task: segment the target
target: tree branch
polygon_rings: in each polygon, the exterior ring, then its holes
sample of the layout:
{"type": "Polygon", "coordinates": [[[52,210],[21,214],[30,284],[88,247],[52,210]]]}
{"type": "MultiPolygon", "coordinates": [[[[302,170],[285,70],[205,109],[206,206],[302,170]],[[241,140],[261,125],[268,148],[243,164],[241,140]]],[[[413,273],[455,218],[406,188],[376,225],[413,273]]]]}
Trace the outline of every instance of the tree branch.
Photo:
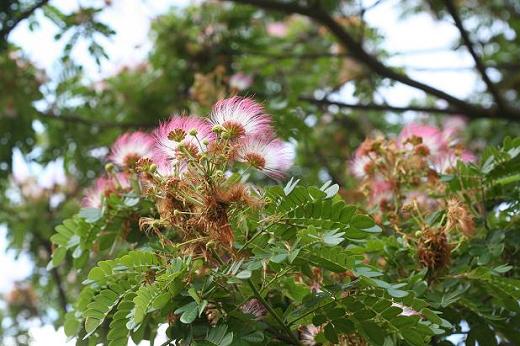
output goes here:
{"type": "Polygon", "coordinates": [[[51,0],[39,0],[35,4],[24,11],[20,13],[20,15],[9,25],[5,25],[0,32],[0,40],[3,41],[1,45],[3,46],[7,46],[6,42],[9,35],[14,28],[22,21],[27,18],[34,13],[37,9],[42,7],[47,4],[51,0]]]}
{"type": "MultiPolygon", "coordinates": [[[[460,110],[449,108],[441,108],[422,106],[415,106],[411,105],[407,106],[394,106],[383,104],[364,104],[348,103],[323,99],[318,99],[308,96],[302,96],[298,98],[302,101],[308,102],[316,105],[329,106],[333,105],[342,108],[356,109],[360,110],[375,111],[389,111],[399,113],[410,111],[422,112],[427,113],[434,114],[457,115],[461,114],[460,110]]],[[[476,116],[473,114],[466,114],[467,118],[476,119],[481,118],[481,116],[476,116]]],[[[519,119],[503,117],[501,112],[498,117],[509,120],[519,120],[519,119]]],[[[491,109],[490,112],[494,112],[491,109]]]]}
{"type": "Polygon", "coordinates": [[[391,68],[385,65],[374,56],[365,51],[364,47],[359,43],[337,22],[326,12],[322,9],[318,7],[304,7],[294,2],[282,2],[270,0],[229,0],[238,3],[251,5],[270,10],[275,10],[290,14],[300,14],[308,17],[326,27],[340,42],[347,50],[350,55],[359,62],[367,67],[375,73],[381,76],[404,84],[446,101],[450,105],[454,112],[465,114],[469,117],[476,117],[480,118],[485,117],[493,118],[498,116],[512,120],[520,120],[520,111],[512,110],[504,110],[499,114],[497,108],[489,108],[485,109],[478,105],[474,105],[424,83],[415,80],[406,75],[391,68]]]}
{"type": "Polygon", "coordinates": [[[486,71],[486,67],[476,52],[470,38],[468,33],[465,28],[461,18],[458,13],[455,5],[452,0],[444,0],[446,6],[449,13],[453,19],[463,41],[474,61],[476,69],[477,69],[486,85],[488,90],[492,95],[499,109],[505,109],[505,103],[503,99],[495,85],[491,80],[488,75],[486,71]]]}

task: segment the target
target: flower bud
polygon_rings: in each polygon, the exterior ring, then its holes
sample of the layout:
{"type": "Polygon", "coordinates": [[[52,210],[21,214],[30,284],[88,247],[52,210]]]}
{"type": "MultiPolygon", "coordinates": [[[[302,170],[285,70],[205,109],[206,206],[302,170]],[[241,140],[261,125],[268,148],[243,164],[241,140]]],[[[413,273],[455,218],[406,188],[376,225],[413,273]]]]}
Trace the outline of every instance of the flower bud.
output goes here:
{"type": "Polygon", "coordinates": [[[114,169],[114,165],[111,163],[107,163],[105,166],[105,171],[109,173],[112,172],[113,172],[114,169]]]}
{"type": "Polygon", "coordinates": [[[212,130],[213,132],[218,134],[223,132],[224,130],[225,132],[225,128],[223,126],[219,125],[214,125],[216,126],[213,126],[212,130]]]}
{"type": "Polygon", "coordinates": [[[189,135],[194,136],[196,136],[198,134],[198,130],[194,128],[189,131],[189,135]]]}

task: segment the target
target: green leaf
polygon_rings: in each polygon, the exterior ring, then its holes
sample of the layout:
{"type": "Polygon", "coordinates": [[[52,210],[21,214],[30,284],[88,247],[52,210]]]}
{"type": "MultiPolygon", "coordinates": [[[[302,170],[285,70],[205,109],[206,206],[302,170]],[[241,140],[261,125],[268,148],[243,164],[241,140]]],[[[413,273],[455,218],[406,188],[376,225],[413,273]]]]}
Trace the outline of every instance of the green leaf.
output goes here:
{"type": "Polygon", "coordinates": [[[244,270],[238,273],[237,273],[236,277],[240,279],[249,279],[251,277],[252,273],[252,272],[248,270],[244,270]]]}
{"type": "Polygon", "coordinates": [[[81,208],[79,212],[79,216],[86,220],[86,221],[90,223],[94,223],[98,221],[102,217],[102,213],[101,209],[95,208],[81,208]]]}
{"type": "Polygon", "coordinates": [[[198,306],[196,302],[191,302],[175,310],[175,314],[182,314],[180,318],[181,323],[189,324],[193,322],[196,318],[198,314],[198,306]]]}

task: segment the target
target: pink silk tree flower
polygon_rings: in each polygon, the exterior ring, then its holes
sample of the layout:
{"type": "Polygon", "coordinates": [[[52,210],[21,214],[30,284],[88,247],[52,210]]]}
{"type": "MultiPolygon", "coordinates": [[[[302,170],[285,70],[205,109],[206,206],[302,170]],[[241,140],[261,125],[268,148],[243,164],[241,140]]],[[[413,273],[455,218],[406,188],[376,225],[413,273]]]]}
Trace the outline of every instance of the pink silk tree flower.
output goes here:
{"type": "Polygon", "coordinates": [[[278,180],[284,177],[286,171],[292,166],[294,159],[294,150],[289,144],[277,139],[273,139],[260,136],[245,137],[239,144],[237,149],[238,161],[247,163],[273,179],[278,180]]]}
{"type": "Polygon", "coordinates": [[[242,91],[250,87],[253,83],[253,77],[250,75],[245,74],[241,72],[237,72],[230,77],[229,81],[229,85],[230,87],[239,91],[242,91]]]}
{"type": "Polygon", "coordinates": [[[270,36],[278,38],[282,38],[286,36],[288,32],[288,28],[286,24],[282,22],[274,22],[267,24],[266,29],[267,32],[270,36]]]}
{"type": "Polygon", "coordinates": [[[135,132],[128,132],[119,137],[114,143],[111,148],[111,152],[108,159],[115,164],[121,167],[132,167],[141,158],[150,156],[155,142],[152,136],[144,132],[137,131],[135,132]]]}
{"type": "Polygon", "coordinates": [[[206,151],[208,144],[214,140],[214,135],[211,129],[211,125],[205,120],[201,118],[193,116],[174,116],[169,120],[163,123],[154,131],[154,135],[156,142],[156,151],[155,155],[163,156],[172,162],[174,162],[187,155],[192,157],[196,156],[200,153],[206,151]]]}
{"type": "Polygon", "coordinates": [[[349,163],[350,171],[356,178],[362,179],[368,176],[370,169],[375,158],[375,155],[372,153],[365,153],[363,149],[363,145],[361,145],[356,151],[353,157],[349,163]]]}
{"type": "Polygon", "coordinates": [[[371,193],[369,197],[369,203],[372,205],[380,205],[392,199],[393,197],[393,189],[394,185],[391,182],[379,179],[377,179],[370,184],[371,189],[371,193]]]}
{"type": "Polygon", "coordinates": [[[462,116],[449,116],[443,123],[443,128],[442,133],[444,141],[449,145],[453,145],[458,143],[460,134],[467,125],[467,120],[462,116]]]}
{"type": "Polygon", "coordinates": [[[103,198],[112,191],[114,190],[114,181],[107,177],[99,177],[94,183],[94,185],[87,190],[84,198],[83,198],[81,203],[82,207],[91,208],[102,208],[103,198]]]}
{"type": "Polygon", "coordinates": [[[227,133],[230,138],[238,138],[260,134],[266,137],[270,137],[272,133],[270,116],[264,113],[263,107],[251,99],[236,96],[218,101],[214,106],[210,116],[210,120],[215,127],[219,127],[227,133]]]}
{"type": "Polygon", "coordinates": [[[118,172],[111,177],[112,179],[113,186],[118,189],[125,190],[129,189],[131,188],[130,175],[126,172],[118,172]]]}
{"type": "Polygon", "coordinates": [[[258,300],[258,299],[254,298],[249,300],[240,307],[240,309],[244,314],[251,315],[253,316],[255,320],[260,320],[264,318],[267,314],[267,310],[263,304],[258,300]]]}
{"type": "Polygon", "coordinates": [[[321,332],[321,327],[317,327],[311,324],[312,325],[307,325],[300,328],[299,333],[299,340],[302,345],[308,346],[312,346],[317,345],[317,341],[315,339],[317,335],[321,332]]]}
{"type": "Polygon", "coordinates": [[[465,163],[472,162],[476,161],[476,156],[472,152],[468,150],[464,150],[458,154],[455,150],[448,150],[450,151],[443,152],[435,156],[431,161],[432,168],[437,172],[441,174],[445,174],[449,172],[456,167],[458,161],[461,161],[465,163]]]}
{"type": "Polygon", "coordinates": [[[411,123],[403,128],[399,136],[397,141],[398,145],[402,148],[407,148],[413,146],[409,142],[415,137],[421,138],[423,145],[427,148],[429,152],[428,154],[434,155],[445,149],[447,147],[447,143],[445,142],[441,131],[433,126],[411,123]]]}

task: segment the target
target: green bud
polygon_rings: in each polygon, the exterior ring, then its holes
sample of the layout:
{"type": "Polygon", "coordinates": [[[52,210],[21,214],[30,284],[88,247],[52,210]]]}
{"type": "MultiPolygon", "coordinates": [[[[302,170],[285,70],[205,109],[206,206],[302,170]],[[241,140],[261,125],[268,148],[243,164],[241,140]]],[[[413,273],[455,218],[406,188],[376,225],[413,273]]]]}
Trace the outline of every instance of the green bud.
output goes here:
{"type": "Polygon", "coordinates": [[[213,132],[219,134],[217,133],[221,133],[226,130],[225,129],[225,128],[220,125],[214,125],[212,129],[213,132]]]}
{"type": "Polygon", "coordinates": [[[112,172],[114,169],[114,165],[111,163],[107,163],[105,166],[105,171],[108,172],[112,172]]]}
{"type": "Polygon", "coordinates": [[[194,128],[195,129],[191,129],[189,132],[190,135],[192,136],[196,136],[198,134],[198,130],[194,128]]]}

